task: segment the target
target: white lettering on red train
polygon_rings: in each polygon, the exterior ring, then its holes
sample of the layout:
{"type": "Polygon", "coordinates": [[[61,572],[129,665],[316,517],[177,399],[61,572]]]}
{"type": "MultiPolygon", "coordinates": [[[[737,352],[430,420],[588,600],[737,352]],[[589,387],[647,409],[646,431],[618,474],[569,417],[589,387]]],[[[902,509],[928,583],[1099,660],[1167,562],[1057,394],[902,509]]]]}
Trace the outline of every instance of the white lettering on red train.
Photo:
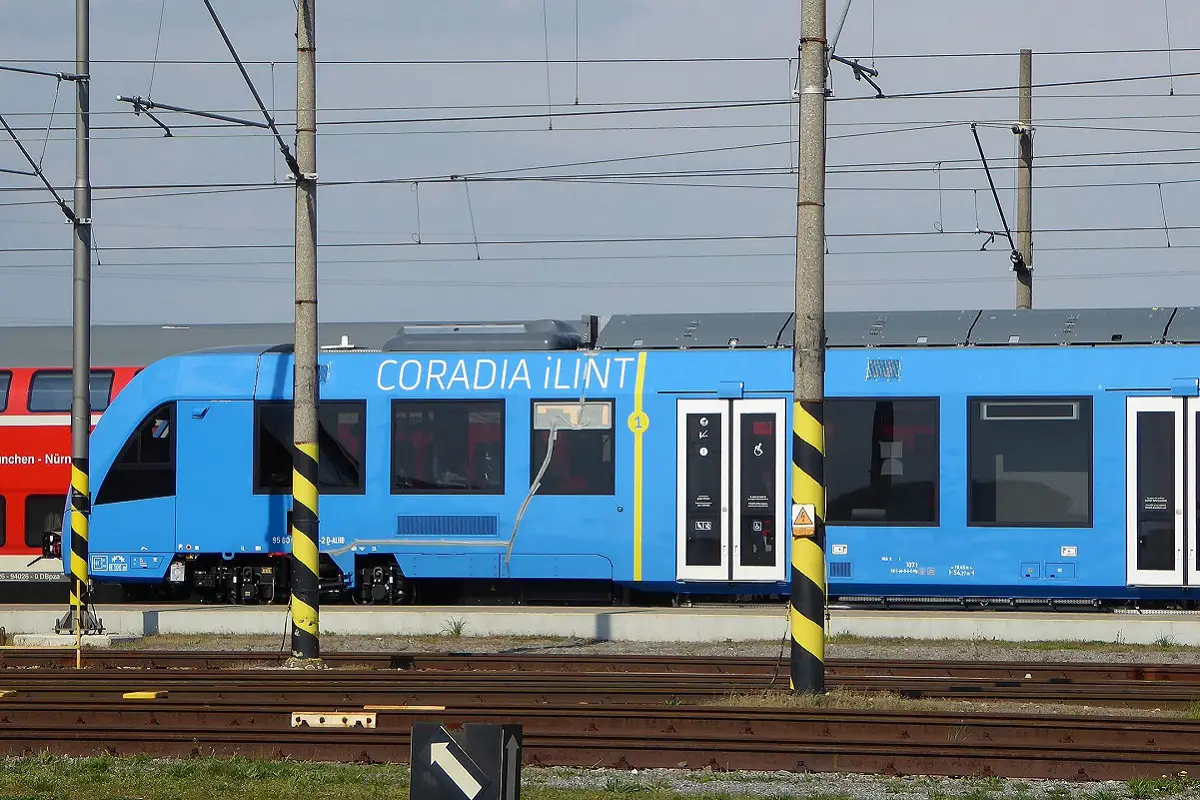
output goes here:
{"type": "Polygon", "coordinates": [[[37,465],[58,466],[70,464],[70,455],[54,453],[47,453],[40,457],[30,455],[8,453],[10,454],[0,454],[0,466],[32,466],[37,465]]]}
{"type": "MultiPolygon", "coordinates": [[[[380,363],[377,375],[377,386],[382,391],[451,391],[457,389],[464,391],[510,390],[518,386],[532,390],[530,368],[525,358],[517,359],[476,359],[472,367],[467,360],[430,359],[427,363],[416,359],[403,360],[386,359],[380,363]]],[[[576,391],[622,389],[626,387],[629,366],[635,361],[634,357],[577,358],[564,369],[563,358],[548,355],[542,375],[541,388],[576,391]]]]}

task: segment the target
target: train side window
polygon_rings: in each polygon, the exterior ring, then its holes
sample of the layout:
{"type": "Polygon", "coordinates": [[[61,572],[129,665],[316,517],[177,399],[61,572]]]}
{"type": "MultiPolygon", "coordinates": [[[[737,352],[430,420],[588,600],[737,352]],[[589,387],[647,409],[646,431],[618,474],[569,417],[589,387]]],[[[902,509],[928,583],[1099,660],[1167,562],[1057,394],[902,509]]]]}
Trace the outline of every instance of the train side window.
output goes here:
{"type": "Polygon", "coordinates": [[[67,501],[66,494],[60,495],[31,495],[26,498],[25,509],[25,546],[33,548],[42,548],[43,533],[48,532],[60,533],[62,529],[64,512],[67,501]]]}
{"type": "Polygon", "coordinates": [[[6,498],[2,495],[0,495],[0,546],[4,545],[6,541],[7,519],[6,498]]]}
{"type": "Polygon", "coordinates": [[[832,525],[936,525],[938,521],[939,455],[939,405],[937,399],[830,398],[825,401],[825,473],[827,497],[826,523],[832,525]]]}
{"type": "Polygon", "coordinates": [[[159,406],[146,416],[127,440],[116,460],[104,478],[96,497],[97,505],[175,496],[176,490],[176,465],[175,442],[173,434],[174,402],[159,406]]]}
{"type": "MultiPolygon", "coordinates": [[[[29,389],[28,410],[32,412],[54,412],[65,413],[71,411],[72,393],[72,378],[70,370],[47,370],[34,373],[29,389]]],[[[89,399],[92,412],[104,412],[110,403],[114,376],[113,371],[95,370],[90,373],[89,399]]]]}
{"type": "Polygon", "coordinates": [[[533,401],[533,409],[530,484],[535,480],[545,461],[552,427],[557,430],[551,456],[537,493],[545,495],[613,495],[615,491],[613,404],[612,400],[584,401],[533,401]]]}
{"type": "MultiPolygon", "coordinates": [[[[362,494],[365,490],[364,470],[365,458],[365,401],[323,401],[319,403],[318,422],[318,487],[321,492],[336,494],[362,494]]],[[[291,494],[295,451],[293,435],[294,411],[292,401],[264,401],[255,403],[255,437],[254,490],[256,494],[291,494]]]]}
{"type": "Polygon", "coordinates": [[[1092,527],[1092,404],[1090,398],[1040,398],[970,398],[968,429],[969,475],[968,520],[971,526],[1052,527],[1092,527]]]}
{"type": "Polygon", "coordinates": [[[7,411],[8,396],[11,379],[11,373],[7,371],[0,371],[0,412],[7,411]]]}
{"type": "Polygon", "coordinates": [[[498,495],[504,492],[505,464],[504,401],[416,401],[394,400],[392,404],[392,471],[391,490],[393,494],[448,493],[498,495]]]}

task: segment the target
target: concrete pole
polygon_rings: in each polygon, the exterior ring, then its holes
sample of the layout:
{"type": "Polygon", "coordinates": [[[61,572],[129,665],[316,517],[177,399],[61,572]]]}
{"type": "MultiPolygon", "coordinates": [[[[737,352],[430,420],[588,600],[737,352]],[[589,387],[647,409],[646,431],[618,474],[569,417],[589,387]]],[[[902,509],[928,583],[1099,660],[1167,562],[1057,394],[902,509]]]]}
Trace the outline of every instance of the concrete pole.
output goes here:
{"type": "Polygon", "coordinates": [[[1017,244],[1024,263],[1016,266],[1017,287],[1016,292],[1016,308],[1021,309],[1032,309],[1032,183],[1033,161],[1032,100],[1032,55],[1030,49],[1022,49],[1020,53],[1019,96],[1019,162],[1017,178],[1017,225],[1018,231],[1017,244]]]}
{"type": "Polygon", "coordinates": [[[318,440],[316,200],[316,125],[315,0],[299,0],[297,8],[297,161],[301,175],[296,178],[295,225],[294,461],[290,583],[291,587],[292,654],[296,660],[319,660],[318,440]]]}
{"type": "Polygon", "coordinates": [[[810,516],[811,520],[793,518],[790,579],[791,685],[795,692],[824,692],[825,516],[823,411],[825,358],[824,347],[825,123],[826,81],[827,75],[826,0],[801,0],[800,90],[795,303],[792,496],[798,513],[810,516]]]}
{"type": "Polygon", "coordinates": [[[76,0],[76,171],[73,202],[76,219],[73,225],[73,335],[71,433],[71,528],[69,557],[72,585],[70,599],[74,616],[77,645],[77,663],[79,659],[78,643],[84,629],[91,626],[84,620],[88,604],[89,530],[90,504],[89,479],[90,389],[91,241],[90,128],[90,18],[89,0],[76,0]]]}

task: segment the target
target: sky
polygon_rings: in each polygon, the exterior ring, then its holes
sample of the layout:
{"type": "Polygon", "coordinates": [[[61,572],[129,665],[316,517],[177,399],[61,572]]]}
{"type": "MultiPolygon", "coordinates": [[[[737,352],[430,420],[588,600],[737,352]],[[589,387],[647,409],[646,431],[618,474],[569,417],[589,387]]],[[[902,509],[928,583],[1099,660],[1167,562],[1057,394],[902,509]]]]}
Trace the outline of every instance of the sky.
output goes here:
{"type": "MultiPolygon", "coordinates": [[[[796,198],[794,86],[800,12],[798,0],[517,0],[398,3],[381,0],[317,0],[319,315],[329,321],[501,320],[622,313],[787,310],[792,302],[796,198]]],[[[1009,226],[1014,226],[1018,50],[1034,50],[1034,308],[1200,305],[1200,76],[1200,25],[1200,5],[1182,0],[1014,0],[998,8],[952,0],[853,0],[835,52],[878,69],[884,99],[835,62],[828,113],[826,302],[828,310],[1011,309],[1016,297],[1008,245],[970,127],[975,122],[1009,226]]],[[[96,253],[92,320],[98,324],[291,320],[294,189],[270,132],[162,110],[171,137],[115,97],[120,94],[260,121],[261,114],[201,0],[131,0],[92,4],[92,172],[96,253]]],[[[71,230],[37,178],[0,173],[0,325],[70,322],[71,230]]],[[[295,5],[288,0],[210,0],[289,146],[294,147],[295,5]]],[[[0,71],[0,111],[68,201],[74,173],[73,84],[0,71]]],[[[74,4],[3,1],[0,64],[69,72],[74,64],[74,4]]],[[[16,145],[0,137],[0,169],[27,168],[16,145]]],[[[831,37],[845,5],[828,0],[831,37]]]]}

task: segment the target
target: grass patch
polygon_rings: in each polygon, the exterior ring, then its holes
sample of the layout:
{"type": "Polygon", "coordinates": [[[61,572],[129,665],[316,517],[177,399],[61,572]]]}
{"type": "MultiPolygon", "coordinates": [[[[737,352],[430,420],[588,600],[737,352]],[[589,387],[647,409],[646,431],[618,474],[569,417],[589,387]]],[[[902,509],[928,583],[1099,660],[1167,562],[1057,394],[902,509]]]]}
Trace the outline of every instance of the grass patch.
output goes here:
{"type": "MultiPolygon", "coordinates": [[[[594,641],[568,637],[536,636],[493,636],[469,633],[466,620],[450,618],[439,634],[404,636],[380,636],[324,634],[321,638],[322,650],[330,652],[388,652],[406,650],[446,651],[456,648],[455,640],[462,640],[473,648],[517,649],[522,647],[567,648],[589,645],[594,641]]],[[[279,652],[288,650],[288,643],[279,636],[261,635],[191,634],[152,634],[135,640],[114,642],[109,649],[118,650],[179,650],[279,652]]]]}
{"type": "Polygon", "coordinates": [[[194,800],[221,800],[251,796],[274,797],[302,797],[320,800],[407,797],[408,769],[403,765],[364,766],[236,759],[155,760],[148,757],[98,757],[74,759],[43,754],[37,757],[4,759],[0,764],[0,795],[7,797],[27,797],[51,800],[115,800],[119,798],[194,800]]]}
{"type": "MultiPolygon", "coordinates": [[[[994,714],[1119,716],[1195,719],[1193,708],[1177,709],[1134,709],[1122,707],[1070,705],[1064,703],[912,698],[903,697],[896,692],[866,692],[833,686],[823,694],[797,694],[784,690],[724,695],[695,701],[695,705],[740,708],[765,708],[831,710],[857,710],[882,712],[984,713],[994,714]]],[[[979,787],[985,792],[994,791],[996,787],[984,785],[979,787]]],[[[971,800],[984,800],[980,797],[971,800]]]]}
{"type": "Polygon", "coordinates": [[[964,639],[949,638],[869,637],[850,634],[835,634],[827,638],[827,644],[833,646],[876,646],[909,647],[929,646],[958,648],[971,647],[982,649],[1018,649],[1036,651],[1136,652],[1184,651],[1197,650],[1196,646],[1177,643],[1172,635],[1164,635],[1147,644],[1118,641],[1111,642],[1092,640],[1014,641],[983,637],[964,639]]]}
{"type": "Polygon", "coordinates": [[[1164,775],[1158,778],[1136,779],[1126,782],[1130,797],[1136,800],[1145,800],[1152,798],[1174,796],[1184,794],[1195,794],[1200,784],[1197,780],[1188,777],[1186,771],[1173,775],[1164,775]]]}
{"type": "MultiPolygon", "coordinates": [[[[406,765],[358,765],[286,761],[263,761],[239,758],[154,759],[140,756],[76,758],[42,755],[37,757],[0,759],[0,797],[35,800],[244,800],[248,797],[301,797],[307,800],[407,800],[409,795],[409,771],[406,765]]],[[[788,798],[807,800],[852,800],[848,794],[815,789],[791,790],[773,795],[750,786],[743,792],[726,784],[718,791],[676,790],[662,777],[632,773],[594,777],[590,786],[547,786],[551,779],[576,781],[588,775],[587,770],[525,768],[520,794],[528,800],[607,800],[615,796],[651,800],[765,800],[788,798]]]]}
{"type": "Polygon", "coordinates": [[[1056,651],[1073,652],[1183,652],[1199,650],[1198,646],[1177,643],[1174,636],[1161,636],[1147,644],[1127,642],[1119,638],[1114,642],[1102,642],[1096,639],[1059,639],[1046,642],[1012,642],[1012,640],[981,637],[966,639],[945,638],[931,639],[921,639],[909,637],[878,637],[860,636],[850,633],[836,633],[826,639],[826,643],[833,648],[840,645],[849,648],[856,646],[889,646],[893,648],[918,648],[922,646],[937,646],[956,649],[971,648],[977,651],[996,650],[1028,650],[1042,652],[1056,651]]]}
{"type": "MultiPolygon", "coordinates": [[[[561,655],[614,654],[630,653],[693,656],[711,655],[777,658],[780,641],[710,642],[639,642],[609,641],[580,637],[490,635],[474,630],[466,617],[450,615],[439,623],[440,632],[413,636],[322,635],[322,649],[326,652],[477,652],[536,653],[561,655]]],[[[1151,644],[1133,644],[1121,641],[1011,641],[989,638],[955,638],[869,637],[839,634],[828,637],[826,652],[830,658],[875,658],[926,659],[945,654],[961,660],[998,659],[1029,659],[1035,661],[1058,661],[1093,660],[1096,655],[1145,661],[1158,659],[1200,661],[1200,646],[1179,644],[1170,636],[1160,636],[1151,644]]],[[[111,645],[114,650],[180,650],[280,652],[287,649],[287,641],[279,635],[192,635],[160,634],[111,645]]]]}

